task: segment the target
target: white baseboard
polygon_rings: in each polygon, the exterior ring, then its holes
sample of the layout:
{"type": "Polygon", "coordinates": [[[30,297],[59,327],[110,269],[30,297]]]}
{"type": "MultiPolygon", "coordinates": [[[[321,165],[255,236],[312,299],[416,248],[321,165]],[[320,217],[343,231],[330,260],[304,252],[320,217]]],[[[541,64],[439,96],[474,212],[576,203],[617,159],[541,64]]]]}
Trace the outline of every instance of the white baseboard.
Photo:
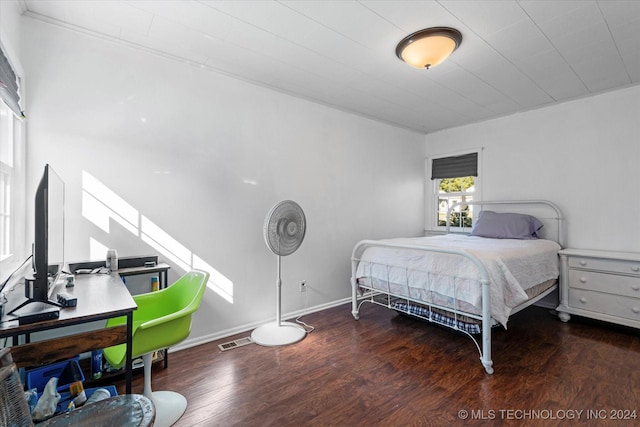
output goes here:
{"type": "MultiPolygon", "coordinates": [[[[243,325],[211,334],[191,339],[187,339],[179,344],[170,348],[169,353],[183,350],[200,345],[215,341],[224,338],[250,331],[261,325],[276,320],[273,318],[261,321],[243,325]]],[[[290,319],[295,318],[331,308],[344,304],[351,301],[351,297],[350,297],[305,309],[281,315],[283,319],[290,319]]]]}

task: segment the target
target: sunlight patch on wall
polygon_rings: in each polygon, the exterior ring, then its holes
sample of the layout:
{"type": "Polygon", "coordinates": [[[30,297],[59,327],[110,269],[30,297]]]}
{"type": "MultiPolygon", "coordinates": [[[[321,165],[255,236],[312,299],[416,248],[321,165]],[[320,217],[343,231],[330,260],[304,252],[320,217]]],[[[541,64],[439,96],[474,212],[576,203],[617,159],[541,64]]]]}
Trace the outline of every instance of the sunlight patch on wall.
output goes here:
{"type": "Polygon", "coordinates": [[[189,270],[191,265],[191,251],[190,251],[173,239],[143,216],[142,217],[143,228],[140,239],[163,255],[169,260],[185,271],[189,270]]]}
{"type": "Polygon", "coordinates": [[[95,238],[90,237],[89,248],[90,260],[94,261],[95,260],[100,260],[105,259],[105,257],[108,247],[99,242],[95,238]]]}
{"type": "MultiPolygon", "coordinates": [[[[210,276],[207,286],[228,302],[233,304],[233,282],[199,257],[171,236],[119,196],[87,172],[83,170],[82,177],[82,216],[109,234],[111,220],[119,224],[157,251],[178,267],[185,271],[196,268],[210,272],[210,276]]],[[[103,259],[108,248],[91,237],[90,242],[90,255],[92,259],[103,259]]]]}
{"type": "Polygon", "coordinates": [[[193,268],[211,272],[210,273],[210,277],[207,286],[213,290],[229,302],[233,304],[233,282],[216,270],[202,259],[195,255],[193,257],[193,268]]]}
{"type": "Polygon", "coordinates": [[[139,214],[137,210],[99,181],[85,171],[84,170],[82,175],[83,185],[83,215],[108,233],[109,231],[109,219],[112,219],[133,233],[137,235],[139,214]],[[98,222],[94,222],[95,218],[98,222]]]}
{"type": "Polygon", "coordinates": [[[115,212],[101,201],[88,192],[83,190],[82,195],[82,215],[108,234],[110,232],[109,228],[111,219],[135,235],[138,235],[138,227],[125,219],[125,218],[115,212]]]}

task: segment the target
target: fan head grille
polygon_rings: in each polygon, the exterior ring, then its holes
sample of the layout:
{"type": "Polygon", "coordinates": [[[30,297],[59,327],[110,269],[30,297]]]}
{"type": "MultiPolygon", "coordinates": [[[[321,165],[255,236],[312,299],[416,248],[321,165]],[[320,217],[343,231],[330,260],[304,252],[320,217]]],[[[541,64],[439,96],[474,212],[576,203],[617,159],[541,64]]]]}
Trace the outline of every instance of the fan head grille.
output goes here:
{"type": "Polygon", "coordinates": [[[296,251],[301,244],[304,238],[306,230],[306,219],[303,210],[296,202],[289,200],[285,200],[274,206],[268,214],[265,220],[264,229],[264,233],[265,241],[270,250],[277,255],[286,256],[296,251]]]}

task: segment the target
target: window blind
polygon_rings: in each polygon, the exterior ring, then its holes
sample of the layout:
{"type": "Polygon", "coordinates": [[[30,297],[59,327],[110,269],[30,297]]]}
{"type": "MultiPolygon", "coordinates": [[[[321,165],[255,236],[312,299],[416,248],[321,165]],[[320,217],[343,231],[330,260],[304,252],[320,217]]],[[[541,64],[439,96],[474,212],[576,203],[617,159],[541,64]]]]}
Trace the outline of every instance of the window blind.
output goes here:
{"type": "Polygon", "coordinates": [[[432,162],[432,173],[431,180],[438,179],[461,177],[468,176],[478,176],[478,153],[472,153],[463,155],[433,159],[432,162]]]}
{"type": "Polygon", "coordinates": [[[0,48],[0,98],[19,118],[23,118],[24,116],[23,112],[19,104],[20,99],[18,78],[15,73],[3,51],[0,48]]]}

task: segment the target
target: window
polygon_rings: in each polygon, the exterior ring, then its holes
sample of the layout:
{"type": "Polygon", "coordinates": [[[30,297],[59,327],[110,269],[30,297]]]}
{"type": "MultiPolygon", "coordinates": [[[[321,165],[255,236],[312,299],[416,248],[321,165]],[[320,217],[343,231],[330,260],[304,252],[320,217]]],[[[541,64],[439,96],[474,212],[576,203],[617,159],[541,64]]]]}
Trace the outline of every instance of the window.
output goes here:
{"type": "Polygon", "coordinates": [[[0,102],[0,261],[7,259],[13,252],[13,248],[12,203],[13,158],[14,138],[14,115],[4,103],[0,102]]]}
{"type": "Polygon", "coordinates": [[[25,181],[24,154],[24,116],[20,103],[21,80],[14,67],[15,63],[10,63],[5,46],[0,43],[0,260],[1,274],[9,271],[17,256],[21,256],[25,251],[25,246],[21,238],[24,227],[24,211],[25,207],[24,186],[25,181]]]}
{"type": "Polygon", "coordinates": [[[435,184],[438,191],[438,207],[437,226],[446,226],[446,218],[451,207],[456,203],[460,203],[451,214],[449,220],[450,226],[455,227],[472,227],[473,223],[473,206],[465,205],[464,202],[468,201],[472,201],[475,190],[475,176],[465,176],[463,177],[437,179],[435,184]]]}
{"type": "Polygon", "coordinates": [[[449,216],[450,226],[459,229],[473,227],[474,213],[473,206],[465,205],[464,202],[480,199],[480,187],[479,170],[481,149],[453,155],[432,157],[428,159],[427,164],[428,175],[432,184],[425,187],[432,193],[427,197],[427,230],[440,230],[445,228],[450,209],[455,203],[460,203],[449,216]]]}

